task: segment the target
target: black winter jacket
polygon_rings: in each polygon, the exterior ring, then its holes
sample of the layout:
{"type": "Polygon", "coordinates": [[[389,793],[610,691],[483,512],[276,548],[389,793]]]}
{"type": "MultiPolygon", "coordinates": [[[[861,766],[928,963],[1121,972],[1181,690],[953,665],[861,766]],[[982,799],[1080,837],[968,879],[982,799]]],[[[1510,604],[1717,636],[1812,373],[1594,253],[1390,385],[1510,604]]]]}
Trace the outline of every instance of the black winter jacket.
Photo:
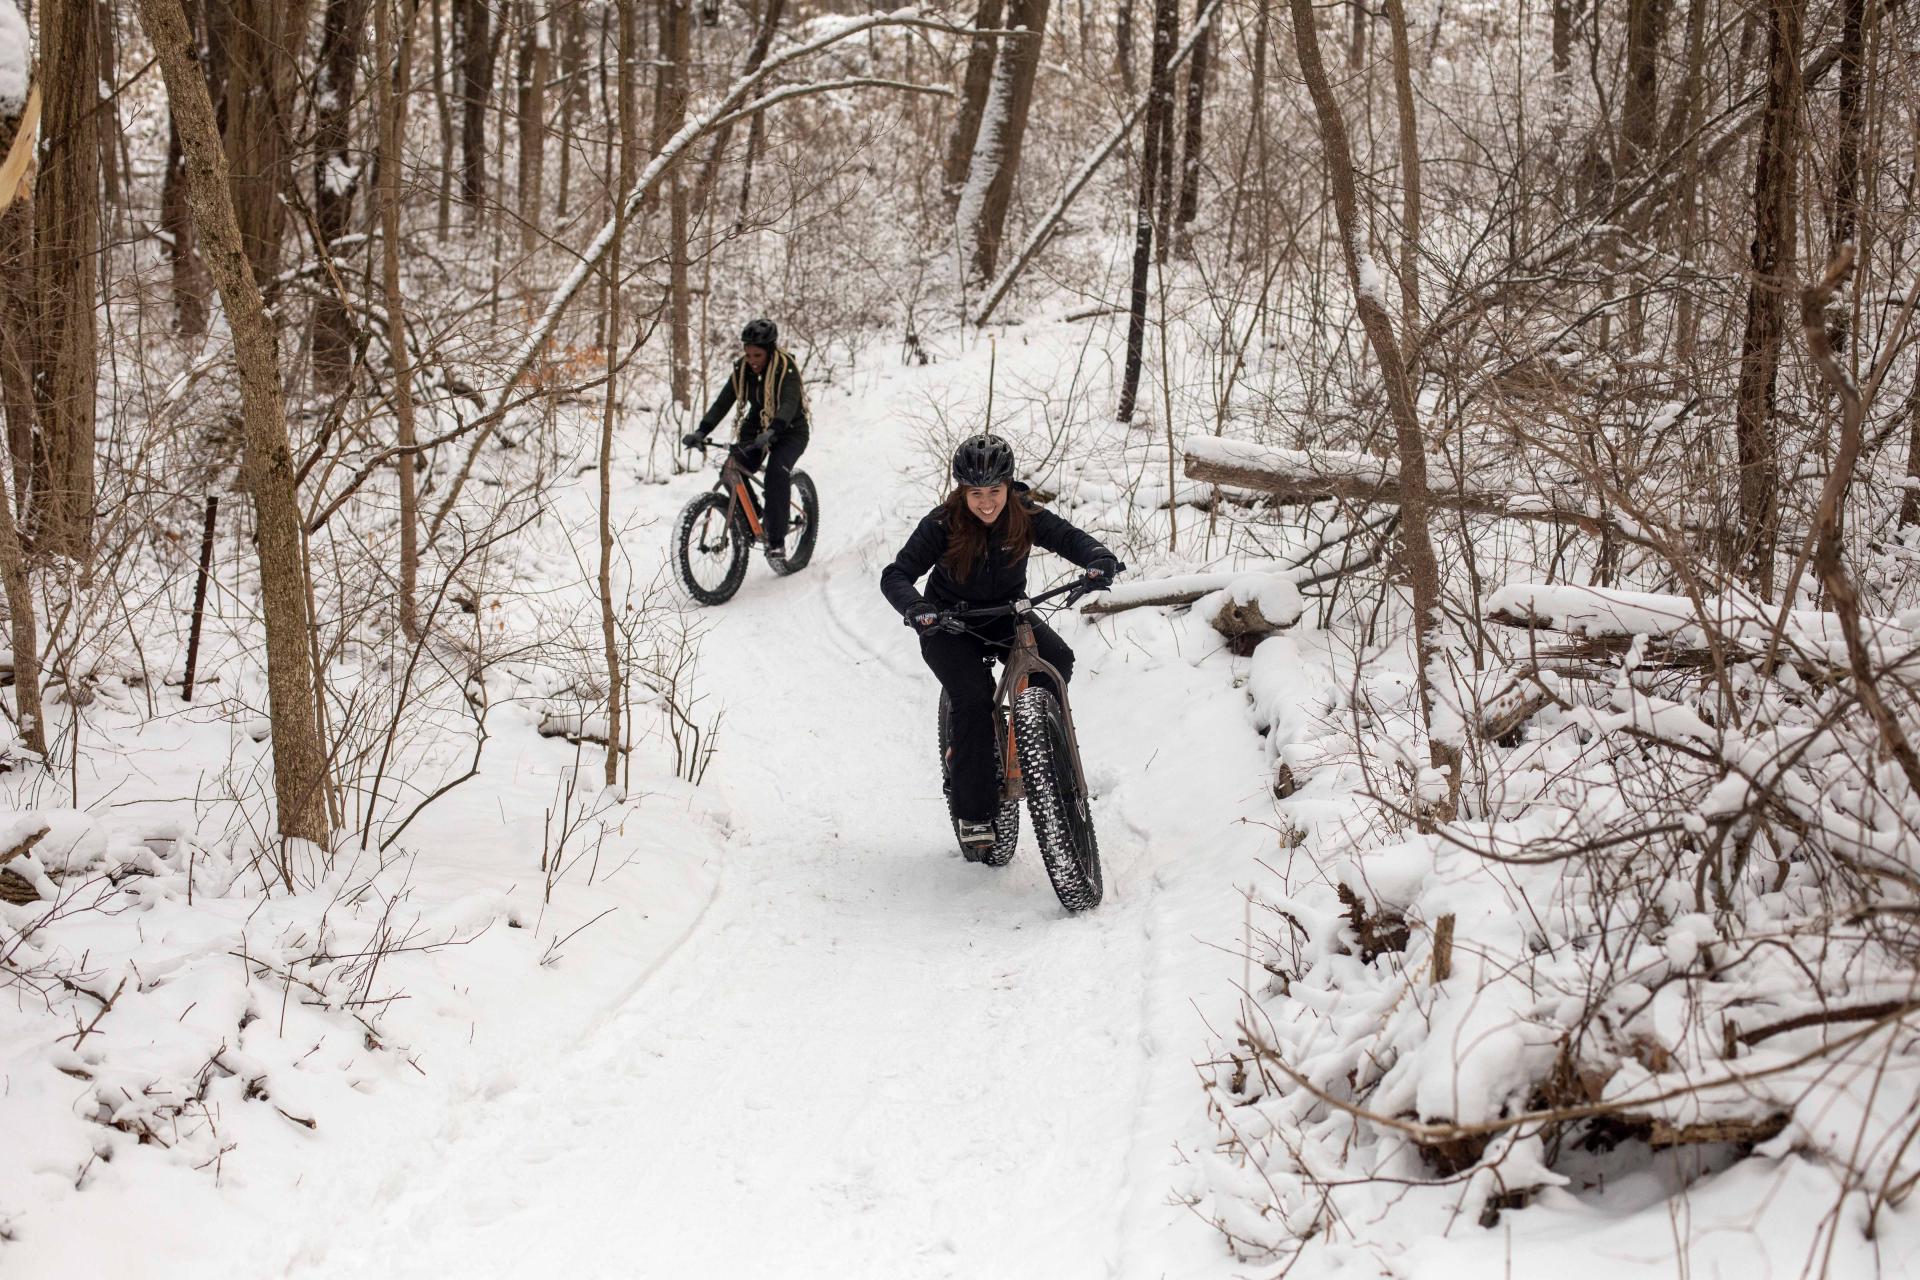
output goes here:
{"type": "Polygon", "coordinates": [[[745,440],[762,433],[763,427],[781,435],[793,427],[807,425],[807,414],[801,376],[790,354],[782,349],[771,354],[766,370],[757,374],[746,366],[743,358],[736,358],[733,367],[696,429],[703,437],[712,433],[738,403],[741,407],[740,439],[745,440]],[[766,403],[767,385],[770,375],[775,386],[772,404],[766,403]]]}
{"type": "MultiPolygon", "coordinates": [[[[1026,595],[1029,554],[1009,563],[1000,536],[990,540],[985,562],[965,578],[956,580],[940,562],[949,542],[945,508],[939,506],[923,518],[891,564],[883,569],[879,579],[884,596],[903,617],[951,607],[975,607],[1008,602],[1026,595]],[[931,569],[924,598],[914,584],[931,569]]],[[[1033,545],[1053,552],[1086,569],[1099,568],[1112,575],[1120,562],[1102,543],[1052,512],[1035,506],[1025,497],[1027,485],[1014,483],[1008,500],[1026,502],[1032,518],[1033,545]]]]}

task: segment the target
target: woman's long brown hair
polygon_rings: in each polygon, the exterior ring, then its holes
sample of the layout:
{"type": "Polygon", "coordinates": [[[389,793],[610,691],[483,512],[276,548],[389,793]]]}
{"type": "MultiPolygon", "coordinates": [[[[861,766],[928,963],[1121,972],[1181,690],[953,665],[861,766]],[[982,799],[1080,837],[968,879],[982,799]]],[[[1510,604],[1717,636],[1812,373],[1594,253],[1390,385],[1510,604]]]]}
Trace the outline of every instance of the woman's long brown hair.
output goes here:
{"type": "Polygon", "coordinates": [[[1022,494],[1009,485],[1006,503],[992,527],[983,524],[966,504],[967,487],[956,487],[944,504],[948,544],[940,562],[956,581],[966,581],[984,559],[991,538],[996,538],[1005,551],[1008,563],[1016,563],[1027,555],[1032,541],[1032,521],[1022,494]]]}

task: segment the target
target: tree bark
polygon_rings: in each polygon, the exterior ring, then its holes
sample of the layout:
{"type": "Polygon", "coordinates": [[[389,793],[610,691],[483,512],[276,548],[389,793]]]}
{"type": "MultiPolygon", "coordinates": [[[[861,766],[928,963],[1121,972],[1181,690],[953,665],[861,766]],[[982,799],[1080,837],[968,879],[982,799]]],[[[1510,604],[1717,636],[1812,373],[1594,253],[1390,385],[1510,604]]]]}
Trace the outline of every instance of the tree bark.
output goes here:
{"type": "MultiPolygon", "coordinates": [[[[454,177],[457,166],[452,104],[448,83],[451,74],[446,39],[446,28],[452,24],[443,18],[444,0],[425,0],[431,9],[432,81],[440,145],[440,160],[436,193],[436,227],[438,237],[443,241],[451,235],[451,211],[454,177]]],[[[456,7],[461,0],[450,0],[456,7]]]]}
{"type": "MultiPolygon", "coordinates": [[[[680,408],[691,408],[691,303],[688,242],[689,230],[688,188],[679,163],[668,174],[669,236],[669,305],[670,391],[680,408]]],[[[660,40],[660,74],[654,145],[657,153],[685,124],[690,87],[691,32],[689,0],[662,0],[660,40]]]]}
{"type": "MultiPolygon", "coordinates": [[[[368,0],[327,0],[322,23],[320,56],[312,90],[315,115],[314,217],[323,246],[330,246],[350,231],[353,206],[361,175],[352,135],[356,72],[361,52],[368,0]]],[[[354,345],[353,325],[343,302],[333,288],[322,288],[314,304],[311,358],[316,382],[322,389],[335,390],[343,384],[351,368],[354,345]]]]}
{"type": "MultiPolygon", "coordinates": [[[[1188,72],[1180,187],[1175,234],[1175,251],[1178,256],[1189,259],[1193,256],[1190,229],[1197,215],[1199,181],[1202,159],[1203,127],[1211,30],[1210,25],[1200,31],[1188,63],[1188,72]]],[[[1205,15],[1206,0],[1196,0],[1196,20],[1205,15]]]]}
{"type": "MultiPolygon", "coordinates": [[[[6,415],[8,446],[0,449],[0,581],[7,602],[13,658],[16,720],[22,743],[45,759],[47,750],[40,681],[36,609],[15,509],[25,490],[18,459],[31,457],[34,415],[31,376],[32,237],[33,213],[31,197],[15,198],[12,191],[0,189],[0,408],[6,415]]],[[[8,155],[23,122],[19,112],[0,116],[0,158],[8,155]]]]}
{"type": "Polygon", "coordinates": [[[410,643],[421,636],[417,609],[419,564],[416,434],[407,320],[400,268],[401,222],[401,182],[406,112],[406,87],[411,83],[413,42],[411,24],[403,19],[396,26],[393,0],[374,0],[376,45],[383,61],[377,70],[378,153],[378,189],[382,244],[382,277],[393,388],[396,444],[401,451],[395,462],[399,513],[398,621],[403,634],[410,643]]]}
{"type": "Polygon", "coordinates": [[[1416,107],[1413,93],[1407,23],[1402,0],[1384,0],[1391,30],[1392,58],[1397,103],[1399,155],[1403,189],[1402,234],[1399,273],[1403,307],[1401,335],[1409,365],[1418,360],[1418,337],[1421,325],[1418,261],[1422,229],[1421,174],[1416,107]]]}
{"type": "Polygon", "coordinates": [[[1131,282],[1128,335],[1121,394],[1116,411],[1118,421],[1131,422],[1135,409],[1144,347],[1148,276],[1152,254],[1156,184],[1161,168],[1161,149],[1167,144],[1172,107],[1172,77],[1171,59],[1178,16],[1178,0],[1156,0],[1149,91],[1150,100],[1146,122],[1136,204],[1135,247],[1131,282]]]}
{"type": "Polygon", "coordinates": [[[562,83],[559,129],[559,166],[555,191],[558,217],[563,223],[569,213],[573,155],[576,142],[576,125],[587,98],[585,5],[581,1],[567,5],[561,18],[562,26],[559,50],[559,66],[562,83]]]}
{"type": "Polygon", "coordinates": [[[206,84],[194,59],[181,0],[139,0],[140,15],[161,69],[186,156],[189,207],[231,328],[240,376],[243,411],[243,472],[255,506],[266,647],[278,829],[284,837],[309,840],[324,847],[328,839],[327,755],[319,729],[302,543],[273,319],[264,308],[234,208],[232,190],[206,84]]]}
{"type": "MultiPolygon", "coordinates": [[[[607,751],[604,763],[604,783],[615,787],[621,754],[624,677],[612,591],[614,548],[611,507],[613,439],[617,415],[619,370],[616,354],[621,338],[620,281],[623,243],[627,222],[624,202],[615,204],[615,228],[607,262],[608,300],[604,345],[607,352],[608,372],[601,426],[598,466],[599,501],[598,518],[599,552],[597,578],[607,682],[607,751]]],[[[628,191],[634,185],[638,139],[636,89],[631,75],[637,49],[636,0],[618,0],[619,34],[618,138],[619,142],[618,191],[628,191]]]]}
{"type": "Polygon", "coordinates": [[[1433,766],[1446,777],[1447,803],[1442,814],[1424,813],[1423,823],[1450,815],[1456,803],[1461,779],[1459,749],[1433,736],[1433,630],[1439,621],[1440,575],[1430,536],[1426,455],[1404,355],[1396,340],[1391,318],[1361,262],[1366,229],[1358,203],[1352,154],[1345,125],[1323,63],[1311,0],[1289,0],[1300,66],[1315,108],[1349,282],[1360,320],[1378,364],[1395,430],[1401,492],[1401,558],[1412,593],[1417,683],[1433,766]]]}
{"type": "Polygon", "coordinates": [[[309,0],[226,0],[223,139],[237,222],[256,282],[269,282],[277,275],[288,212],[283,196],[292,189],[290,127],[294,89],[299,71],[297,53],[304,39],[309,0]]]}
{"type": "MultiPolygon", "coordinates": [[[[1853,242],[1859,230],[1861,165],[1865,128],[1865,80],[1867,0],[1844,0],[1840,46],[1840,75],[1836,107],[1837,142],[1835,147],[1832,206],[1828,242],[1828,259],[1833,260],[1842,245],[1853,242]]],[[[1843,353],[1848,348],[1851,315],[1837,327],[1836,348],[1843,353]]]]}
{"type": "MultiPolygon", "coordinates": [[[[945,188],[950,207],[956,205],[967,179],[992,78],[997,42],[993,37],[976,35],[971,42],[962,83],[961,99],[945,160],[945,188]]],[[[980,0],[972,25],[976,31],[997,29],[1002,21],[1003,0],[980,0]]]]}
{"type": "Polygon", "coordinates": [[[1622,180],[1640,175],[1651,157],[1658,134],[1659,88],[1658,79],[1659,55],[1668,14],[1669,0],[1629,0],[1625,85],[1621,107],[1619,172],[1622,180]]]}
{"type": "Polygon", "coordinates": [[[1126,94],[1130,98],[1137,92],[1132,57],[1134,0],[1121,0],[1115,19],[1115,66],[1126,94]]]}
{"type": "Polygon", "coordinates": [[[458,75],[461,122],[460,198],[468,208],[470,221],[483,222],[487,185],[487,153],[486,116],[493,88],[494,65],[491,17],[488,0],[454,0],[454,46],[458,55],[458,75]]]}
{"type": "Polygon", "coordinates": [[[958,212],[963,244],[970,241],[972,275],[983,281],[993,278],[1020,160],[1038,65],[1041,57],[1050,0],[1009,0],[1005,19],[1009,27],[1026,33],[1004,39],[995,63],[994,74],[958,212]]]}
{"type": "Polygon", "coordinates": [[[545,107],[552,52],[549,19],[543,4],[537,13],[533,4],[522,4],[522,46],[518,105],[519,127],[519,189],[522,249],[529,252],[537,247],[543,234],[542,221],[545,147],[546,143],[545,107]]]}
{"type": "Polygon", "coordinates": [[[1776,538],[1779,461],[1773,431],[1776,386],[1785,324],[1785,296],[1794,272],[1795,213],[1797,198],[1795,124],[1800,98],[1799,51],[1804,0],[1771,0],[1769,11],[1769,87],[1755,167],[1754,232],[1750,255],[1751,272],[1736,399],[1739,528],[1734,549],[1736,566],[1753,582],[1764,601],[1772,598],[1776,538]]]}
{"type": "Polygon", "coordinates": [[[45,489],[23,514],[35,551],[64,556],[84,567],[90,559],[94,490],[95,403],[98,364],[96,323],[100,205],[99,83],[101,67],[96,5],[70,0],[41,7],[41,82],[44,98],[39,169],[34,200],[35,289],[40,301],[34,341],[35,424],[45,451],[45,489]]]}

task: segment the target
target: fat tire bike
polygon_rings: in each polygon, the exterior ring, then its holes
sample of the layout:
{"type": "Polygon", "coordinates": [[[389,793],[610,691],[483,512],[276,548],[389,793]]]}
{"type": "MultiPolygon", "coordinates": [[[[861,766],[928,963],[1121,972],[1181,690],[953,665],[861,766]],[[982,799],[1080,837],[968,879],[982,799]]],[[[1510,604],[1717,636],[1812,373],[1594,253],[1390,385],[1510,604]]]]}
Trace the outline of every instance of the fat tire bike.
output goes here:
{"type": "MultiPolygon", "coordinates": [[[[1067,694],[1067,683],[1057,669],[1040,657],[1034,631],[1037,605],[1061,596],[1063,608],[1098,587],[1085,578],[1010,604],[940,612],[934,628],[980,636],[969,624],[1014,616],[1014,638],[997,657],[1005,661],[993,699],[996,768],[1000,781],[999,801],[992,821],[994,843],[976,846],[958,842],[966,859],[997,867],[1011,862],[1019,842],[1020,802],[1024,798],[1045,868],[1061,905],[1072,914],[1092,909],[1103,899],[1103,877],[1089,795],[1067,694]],[[1052,687],[1032,681],[1034,675],[1044,675],[1052,687]]],[[[939,745],[943,786],[957,842],[960,821],[954,812],[950,755],[952,706],[944,689],[939,704],[939,745]]]]}
{"type": "MultiPolygon", "coordinates": [[[[729,601],[743,582],[752,547],[765,542],[763,502],[751,455],[770,443],[772,433],[764,433],[751,441],[728,444],[714,489],[695,498],[683,508],[676,523],[674,565],[676,577],[691,597],[701,605],[716,606],[729,601]]],[[[791,472],[787,549],[784,558],[767,557],[770,566],[778,576],[797,572],[809,563],[818,536],[819,502],[816,487],[804,471],[791,472]]],[[[699,449],[713,448],[712,442],[701,442],[699,449]]]]}

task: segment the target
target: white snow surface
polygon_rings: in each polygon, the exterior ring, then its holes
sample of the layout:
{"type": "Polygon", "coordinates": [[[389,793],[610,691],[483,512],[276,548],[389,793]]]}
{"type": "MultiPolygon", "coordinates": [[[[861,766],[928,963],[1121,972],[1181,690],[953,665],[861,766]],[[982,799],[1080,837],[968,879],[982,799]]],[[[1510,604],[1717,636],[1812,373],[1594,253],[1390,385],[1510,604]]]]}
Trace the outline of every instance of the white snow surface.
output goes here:
{"type": "Polygon", "coordinates": [[[25,105],[29,83],[30,47],[28,28],[14,0],[0,0],[0,117],[18,113],[25,105]]]}
{"type": "MultiPolygon", "coordinates": [[[[1355,670],[1346,639],[1299,625],[1235,659],[1196,608],[1054,618],[1079,657],[1072,689],[1106,865],[1107,901],[1079,918],[1059,910],[1031,844],[1000,871],[963,863],[952,845],[934,761],[935,685],[876,581],[935,482],[914,411],[983,401],[989,349],[982,343],[925,368],[878,359],[811,391],[817,426],[803,463],[823,494],[822,540],[808,569],[778,580],[756,562],[734,601],[704,614],[699,686],[725,714],[711,771],[695,788],[652,757],[627,798],[604,797],[602,875],[564,880],[543,912],[536,868],[544,812],[576,756],[539,729],[585,722],[553,689],[492,691],[504,711],[483,774],[407,831],[409,858],[377,870],[348,860],[301,895],[265,897],[232,841],[195,829],[196,782],[228,761],[255,768],[265,748],[217,717],[139,724],[120,688],[123,776],[93,777],[84,814],[7,774],[0,852],[47,828],[10,866],[45,893],[85,882],[122,909],[45,925],[42,952],[92,953],[104,989],[126,977],[125,1003],[89,1037],[19,1001],[0,1009],[0,1272],[8,1275],[273,1276],[1182,1277],[1273,1275],[1292,1248],[1313,1277],[1606,1277],[1795,1274],[1836,1198],[1835,1171],[1813,1157],[1914,1096],[1912,1067],[1842,1080],[1753,1158],[1721,1173],[1670,1161],[1591,1188],[1549,1169],[1538,1137],[1505,1131],[1464,1185],[1437,1179],[1392,1138],[1234,1068],[1241,1018],[1259,1020],[1318,1089],[1370,1088],[1381,1112],[1466,1120],[1523,1108],[1587,964],[1567,939],[1588,925],[1515,907],[1553,900],[1561,870],[1484,861],[1599,820],[1560,806],[1435,837],[1361,838],[1354,739],[1410,777],[1420,766],[1413,680],[1390,662],[1355,670]],[[1406,951],[1363,962],[1335,890],[1411,923],[1406,951]],[[1476,1212],[1506,1184],[1537,1188],[1535,1202],[1481,1229],[1476,1212]],[[1432,921],[1458,919],[1451,978],[1428,977],[1432,921]],[[394,927],[421,945],[368,972],[353,960],[394,927]],[[1269,789],[1282,759],[1303,785],[1278,805],[1269,789]],[[1676,1204],[1695,1240],[1676,1260],[1676,1204]]],[[[1627,689],[1610,705],[1548,714],[1536,782],[1517,770],[1487,804],[1524,811],[1579,761],[1586,740],[1627,726],[1685,737],[1699,717],[1627,689]]],[[[710,482],[701,473],[617,487],[617,523],[640,582],[663,557],[672,514],[710,482]]],[[[1062,514],[1111,539],[1166,496],[1089,472],[1049,479],[1062,514]]],[[[1717,1037],[1641,989],[1618,992],[1622,1028],[1687,1068],[1717,1037]]],[[[1139,572],[1301,612],[1291,574],[1155,560],[1139,572]]],[[[1878,1244],[1847,1236],[1833,1274],[1913,1274],[1919,1205],[1883,1213],[1878,1244]]],[[[1033,322],[1000,348],[998,377],[1046,385],[1085,331],[1033,322]]],[[[1712,928],[1675,885],[1648,981],[1694,962],[1712,928]]],[[[1794,754],[1791,727],[1717,738],[1718,750],[1761,761],[1794,754]]],[[[1728,1001],[1794,991],[1790,962],[1766,952],[1728,1001]]],[[[590,471],[551,503],[555,522],[589,528],[590,471]]],[[[1643,1068],[1607,1080],[1608,1097],[1651,1097],[1672,1079],[1643,1068]]],[[[1735,1108],[1739,1087],[1701,1090],[1676,1123],[1735,1108]]],[[[615,456],[634,475],[655,423],[636,417],[615,456]]],[[[1806,1074],[1765,1086],[1783,1107],[1806,1074]]],[[[1067,568],[1038,555],[1036,589],[1067,568]]],[[[0,910],[17,932],[36,908],[0,910]]]]}

